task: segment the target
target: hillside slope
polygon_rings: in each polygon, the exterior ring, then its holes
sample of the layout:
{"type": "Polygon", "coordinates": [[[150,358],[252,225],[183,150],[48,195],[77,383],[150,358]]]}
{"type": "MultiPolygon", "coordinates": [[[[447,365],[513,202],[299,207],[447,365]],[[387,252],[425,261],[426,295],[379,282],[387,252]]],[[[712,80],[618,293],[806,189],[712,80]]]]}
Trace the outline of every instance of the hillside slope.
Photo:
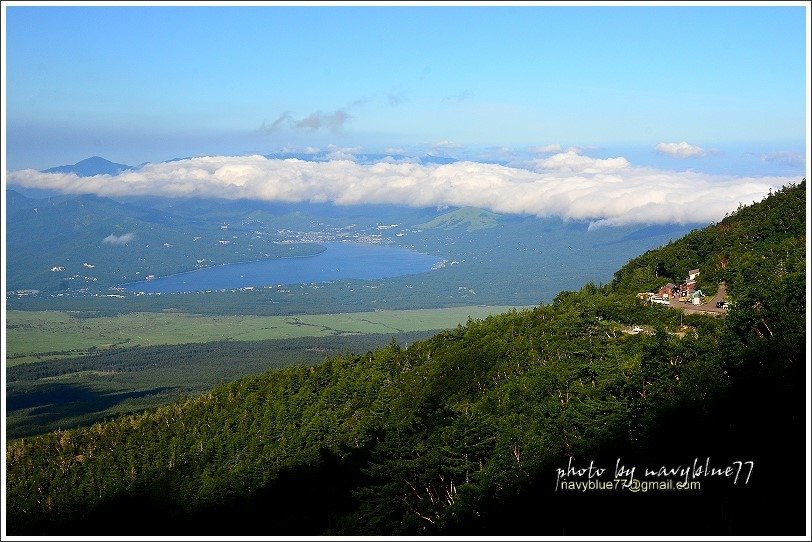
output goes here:
{"type": "Polygon", "coordinates": [[[426,229],[436,229],[434,228],[449,229],[464,226],[468,232],[484,229],[498,227],[500,219],[500,215],[485,210],[472,208],[461,208],[441,215],[427,222],[418,225],[417,228],[426,229]]]}
{"type": "Polygon", "coordinates": [[[656,288],[668,282],[677,284],[685,278],[691,269],[700,269],[701,273],[697,280],[698,287],[712,292],[720,281],[725,281],[734,288],[745,287],[751,280],[747,274],[769,272],[761,262],[767,262],[769,267],[777,267],[781,273],[792,273],[800,270],[786,268],[790,263],[805,261],[796,251],[804,249],[806,182],[795,188],[783,191],[752,206],[740,206],[736,212],[717,223],[700,230],[695,230],[659,249],[651,250],[629,262],[616,273],[612,285],[614,290],[630,293],[656,288]]]}
{"type": "Polygon", "coordinates": [[[91,195],[65,195],[44,199],[32,199],[7,189],[7,210],[10,227],[7,232],[7,253],[13,256],[7,261],[7,286],[9,290],[32,289],[50,292],[91,289],[95,292],[106,292],[107,288],[144,279],[148,275],[165,275],[192,270],[201,264],[212,265],[252,260],[258,257],[271,258],[317,254],[323,247],[298,243],[281,246],[268,239],[257,239],[242,230],[237,237],[230,231],[227,246],[220,242],[226,236],[215,223],[201,223],[147,206],[118,202],[108,198],[91,195]]]}
{"type": "MultiPolygon", "coordinates": [[[[329,358],[319,367],[291,367],[224,385],[201,397],[94,426],[10,442],[6,450],[8,534],[231,534],[449,534],[796,535],[804,533],[804,489],[796,474],[804,471],[806,299],[804,213],[806,183],[801,182],[721,222],[730,231],[747,231],[754,223],[766,228],[746,246],[736,245],[739,235],[722,237],[704,259],[674,264],[674,277],[720,253],[729,255],[725,272],[735,304],[725,319],[685,316],[666,308],[641,305],[629,291],[641,290],[648,263],[661,260],[665,267],[682,243],[699,255],[702,249],[682,240],[631,262],[619,271],[614,285],[560,294],[551,305],[476,321],[404,348],[395,343],[375,352],[329,358]],[[646,482],[645,467],[654,469],[705,464],[721,469],[752,461],[752,477],[673,475],[671,481],[699,481],[699,487],[660,489],[568,490],[558,483],[568,468],[636,466],[638,479],[646,482]],[[648,333],[628,333],[631,324],[641,325],[648,333]],[[774,215],[784,217],[786,228],[776,227],[774,215]]],[[[586,471],[570,480],[587,482],[586,471]]]]}

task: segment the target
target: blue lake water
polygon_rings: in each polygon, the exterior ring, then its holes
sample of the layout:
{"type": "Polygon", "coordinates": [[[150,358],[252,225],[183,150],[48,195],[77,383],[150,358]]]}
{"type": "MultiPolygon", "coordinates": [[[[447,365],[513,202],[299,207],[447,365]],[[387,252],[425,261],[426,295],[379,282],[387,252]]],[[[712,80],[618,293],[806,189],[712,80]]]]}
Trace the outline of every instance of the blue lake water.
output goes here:
{"type": "Polygon", "coordinates": [[[152,293],[169,293],[271,286],[282,284],[304,284],[329,282],[344,279],[376,279],[423,273],[429,271],[442,259],[407,249],[354,243],[325,243],[326,251],[314,256],[265,260],[216,266],[124,285],[129,291],[152,293]]]}

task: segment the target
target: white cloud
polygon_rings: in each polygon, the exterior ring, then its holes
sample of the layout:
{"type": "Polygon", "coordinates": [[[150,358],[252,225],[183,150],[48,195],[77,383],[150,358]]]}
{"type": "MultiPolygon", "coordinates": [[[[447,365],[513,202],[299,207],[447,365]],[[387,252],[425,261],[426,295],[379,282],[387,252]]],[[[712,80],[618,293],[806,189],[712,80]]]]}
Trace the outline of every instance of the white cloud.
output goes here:
{"type": "Polygon", "coordinates": [[[463,148],[463,145],[454,142],[449,140],[441,140],[433,145],[432,148],[437,149],[447,149],[445,150],[459,149],[463,148]]]}
{"type": "Polygon", "coordinates": [[[537,154],[548,154],[560,152],[562,150],[562,146],[558,143],[547,144],[549,145],[531,147],[528,149],[530,153],[537,154]]]}
{"type": "Polygon", "coordinates": [[[710,153],[709,152],[696,145],[692,145],[684,141],[680,143],[660,143],[655,147],[658,153],[678,158],[687,158],[704,156],[710,153]]]}
{"type": "Polygon", "coordinates": [[[356,161],[356,154],[363,151],[363,147],[359,146],[353,147],[339,147],[331,143],[327,148],[328,152],[326,156],[328,160],[343,160],[356,161]]]}
{"type": "Polygon", "coordinates": [[[534,166],[535,171],[552,170],[564,173],[580,173],[591,174],[621,170],[628,168],[630,164],[626,159],[622,157],[603,159],[598,159],[592,158],[578,154],[575,150],[569,150],[565,153],[558,153],[549,158],[535,161],[534,166]]]}
{"type": "Polygon", "coordinates": [[[341,147],[337,145],[333,144],[329,144],[326,149],[330,152],[342,152],[356,154],[361,152],[365,149],[361,146],[347,147],[341,147]]]}
{"type": "Polygon", "coordinates": [[[393,164],[402,163],[409,163],[420,164],[420,158],[414,157],[404,156],[400,156],[396,158],[390,155],[375,161],[377,163],[389,163],[393,164]]]}
{"type": "Polygon", "coordinates": [[[317,154],[322,151],[320,148],[311,146],[300,147],[293,145],[285,145],[279,149],[279,153],[292,153],[313,154],[317,154]]]}
{"type": "Polygon", "coordinates": [[[134,233],[127,233],[120,236],[118,236],[111,234],[103,239],[102,242],[107,244],[116,245],[124,245],[128,243],[135,237],[134,233]]]}
{"type": "Polygon", "coordinates": [[[776,151],[759,155],[763,163],[774,163],[789,166],[801,166],[805,164],[805,157],[802,153],[787,151],[776,151]]]}
{"type": "Polygon", "coordinates": [[[139,170],[85,178],[71,174],[43,173],[32,170],[13,171],[8,174],[8,183],[29,187],[53,189],[71,193],[91,193],[103,196],[158,195],[169,197],[212,197],[294,202],[327,201],[342,205],[368,203],[401,204],[419,207],[472,206],[503,213],[530,214],[591,221],[596,226],[636,223],[684,223],[717,221],[742,204],[762,199],[770,191],[799,180],[793,177],[741,177],[669,171],[633,166],[623,157],[596,159],[571,151],[533,162],[533,170],[472,162],[459,162],[445,165],[409,163],[388,163],[362,164],[346,161],[317,162],[267,159],[261,156],[213,156],[146,165],[139,170]]]}
{"type": "Polygon", "coordinates": [[[327,159],[333,161],[338,160],[342,160],[355,161],[356,157],[354,154],[340,150],[335,151],[331,152],[326,155],[327,159]]]}

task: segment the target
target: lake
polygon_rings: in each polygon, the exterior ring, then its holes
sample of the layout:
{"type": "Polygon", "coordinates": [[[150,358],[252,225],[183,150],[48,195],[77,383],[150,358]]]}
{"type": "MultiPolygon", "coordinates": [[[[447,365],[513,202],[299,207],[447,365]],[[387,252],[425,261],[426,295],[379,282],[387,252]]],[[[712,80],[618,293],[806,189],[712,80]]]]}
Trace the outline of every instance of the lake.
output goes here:
{"type": "Polygon", "coordinates": [[[379,279],[428,272],[442,260],[437,257],[402,248],[342,242],[324,243],[326,250],[318,255],[303,257],[265,260],[209,267],[183,273],[122,285],[130,291],[152,293],[170,293],[272,286],[283,284],[298,284],[321,283],[345,279],[379,279]]]}

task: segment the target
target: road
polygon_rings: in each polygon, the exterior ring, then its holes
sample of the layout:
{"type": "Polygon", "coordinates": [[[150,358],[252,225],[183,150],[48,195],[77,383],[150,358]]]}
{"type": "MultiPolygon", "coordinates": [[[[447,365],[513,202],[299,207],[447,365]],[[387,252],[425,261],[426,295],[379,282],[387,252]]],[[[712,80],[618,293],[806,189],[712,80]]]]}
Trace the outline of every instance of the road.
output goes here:
{"type": "Polygon", "coordinates": [[[719,301],[725,301],[727,292],[725,282],[720,282],[716,296],[708,303],[700,305],[695,305],[687,303],[678,302],[672,302],[670,306],[681,310],[686,314],[704,314],[714,316],[727,313],[727,309],[717,308],[715,304],[719,301]]]}

